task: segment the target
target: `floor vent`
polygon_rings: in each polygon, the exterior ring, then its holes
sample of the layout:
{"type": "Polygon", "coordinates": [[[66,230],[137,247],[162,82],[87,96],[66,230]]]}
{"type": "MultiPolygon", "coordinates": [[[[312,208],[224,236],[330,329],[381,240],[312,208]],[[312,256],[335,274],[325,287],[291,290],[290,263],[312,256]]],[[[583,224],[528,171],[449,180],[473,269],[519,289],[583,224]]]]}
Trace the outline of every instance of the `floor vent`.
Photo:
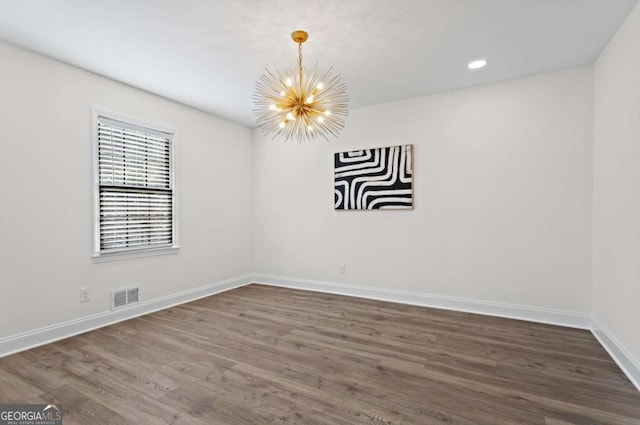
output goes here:
{"type": "Polygon", "coordinates": [[[139,288],[131,288],[127,289],[113,291],[111,293],[111,310],[121,308],[129,304],[139,302],[139,288]]]}

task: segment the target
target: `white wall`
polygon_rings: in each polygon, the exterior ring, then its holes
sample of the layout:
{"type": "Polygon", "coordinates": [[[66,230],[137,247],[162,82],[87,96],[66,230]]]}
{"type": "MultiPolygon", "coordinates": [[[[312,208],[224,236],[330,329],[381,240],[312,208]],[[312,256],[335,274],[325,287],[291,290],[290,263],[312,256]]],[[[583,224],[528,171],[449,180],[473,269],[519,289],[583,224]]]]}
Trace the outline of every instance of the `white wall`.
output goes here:
{"type": "Polygon", "coordinates": [[[636,373],[640,380],[640,4],[634,10],[595,64],[594,79],[594,226],[594,316],[635,364],[636,373]]]}
{"type": "Polygon", "coordinates": [[[300,144],[264,139],[254,130],[254,256],[258,273],[410,291],[584,313],[591,310],[592,96],[592,67],[583,67],[469,89],[354,110],[339,141],[300,144]],[[407,143],[415,144],[415,211],[337,212],[333,210],[333,152],[407,143]],[[346,262],[347,275],[339,275],[337,263],[346,262]]]}
{"type": "Polygon", "coordinates": [[[0,338],[109,310],[109,289],[129,285],[140,285],[142,300],[148,300],[252,272],[251,225],[251,131],[247,128],[38,55],[0,43],[0,180],[3,184],[0,211],[0,338]],[[178,130],[178,183],[181,250],[178,254],[96,264],[92,263],[92,227],[91,106],[104,108],[178,130]],[[92,302],[79,304],[80,286],[91,286],[92,302]]]}

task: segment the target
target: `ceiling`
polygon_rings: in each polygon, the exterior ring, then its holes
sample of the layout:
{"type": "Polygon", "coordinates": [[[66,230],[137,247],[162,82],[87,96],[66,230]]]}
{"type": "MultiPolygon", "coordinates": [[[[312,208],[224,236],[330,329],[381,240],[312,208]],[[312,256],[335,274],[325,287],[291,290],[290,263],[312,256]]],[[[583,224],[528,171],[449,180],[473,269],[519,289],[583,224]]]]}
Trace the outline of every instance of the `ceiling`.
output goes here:
{"type": "Polygon", "coordinates": [[[595,60],[638,0],[306,0],[302,1],[256,0],[4,0],[0,2],[0,39],[243,124],[253,127],[252,98],[255,81],[267,66],[270,70],[293,67],[297,58],[296,46],[289,37],[294,29],[306,29],[311,35],[303,49],[305,64],[312,65],[317,61],[322,68],[332,65],[348,85],[352,108],[387,102],[589,63],[595,60]],[[480,57],[489,59],[489,66],[473,73],[466,68],[468,61],[480,57]]]}

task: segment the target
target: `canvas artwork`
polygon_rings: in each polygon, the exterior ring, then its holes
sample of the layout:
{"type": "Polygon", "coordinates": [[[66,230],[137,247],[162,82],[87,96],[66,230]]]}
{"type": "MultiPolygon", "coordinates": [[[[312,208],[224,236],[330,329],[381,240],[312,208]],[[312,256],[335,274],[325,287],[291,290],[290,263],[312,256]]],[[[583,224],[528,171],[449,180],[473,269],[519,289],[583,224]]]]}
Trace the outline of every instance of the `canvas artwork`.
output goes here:
{"type": "Polygon", "coordinates": [[[404,145],[336,153],[334,155],[335,177],[335,192],[334,204],[336,210],[398,209],[413,209],[413,164],[412,145],[404,145]]]}

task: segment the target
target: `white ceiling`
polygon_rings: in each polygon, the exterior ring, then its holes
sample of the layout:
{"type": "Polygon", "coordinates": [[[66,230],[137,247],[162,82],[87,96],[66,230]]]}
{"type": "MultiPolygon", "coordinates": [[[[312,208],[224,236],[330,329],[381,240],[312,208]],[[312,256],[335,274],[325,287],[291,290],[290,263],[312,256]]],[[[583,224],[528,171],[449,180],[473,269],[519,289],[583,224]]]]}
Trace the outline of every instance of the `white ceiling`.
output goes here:
{"type": "Polygon", "coordinates": [[[0,39],[249,126],[254,126],[251,101],[255,80],[265,69],[287,68],[295,65],[297,54],[289,33],[296,29],[306,29],[311,35],[303,50],[305,64],[312,65],[317,61],[322,69],[332,64],[348,85],[352,108],[381,103],[589,63],[597,57],[638,0],[231,0],[1,0],[0,5],[0,39]],[[486,70],[468,72],[466,64],[476,57],[485,57],[490,61],[486,70]]]}

